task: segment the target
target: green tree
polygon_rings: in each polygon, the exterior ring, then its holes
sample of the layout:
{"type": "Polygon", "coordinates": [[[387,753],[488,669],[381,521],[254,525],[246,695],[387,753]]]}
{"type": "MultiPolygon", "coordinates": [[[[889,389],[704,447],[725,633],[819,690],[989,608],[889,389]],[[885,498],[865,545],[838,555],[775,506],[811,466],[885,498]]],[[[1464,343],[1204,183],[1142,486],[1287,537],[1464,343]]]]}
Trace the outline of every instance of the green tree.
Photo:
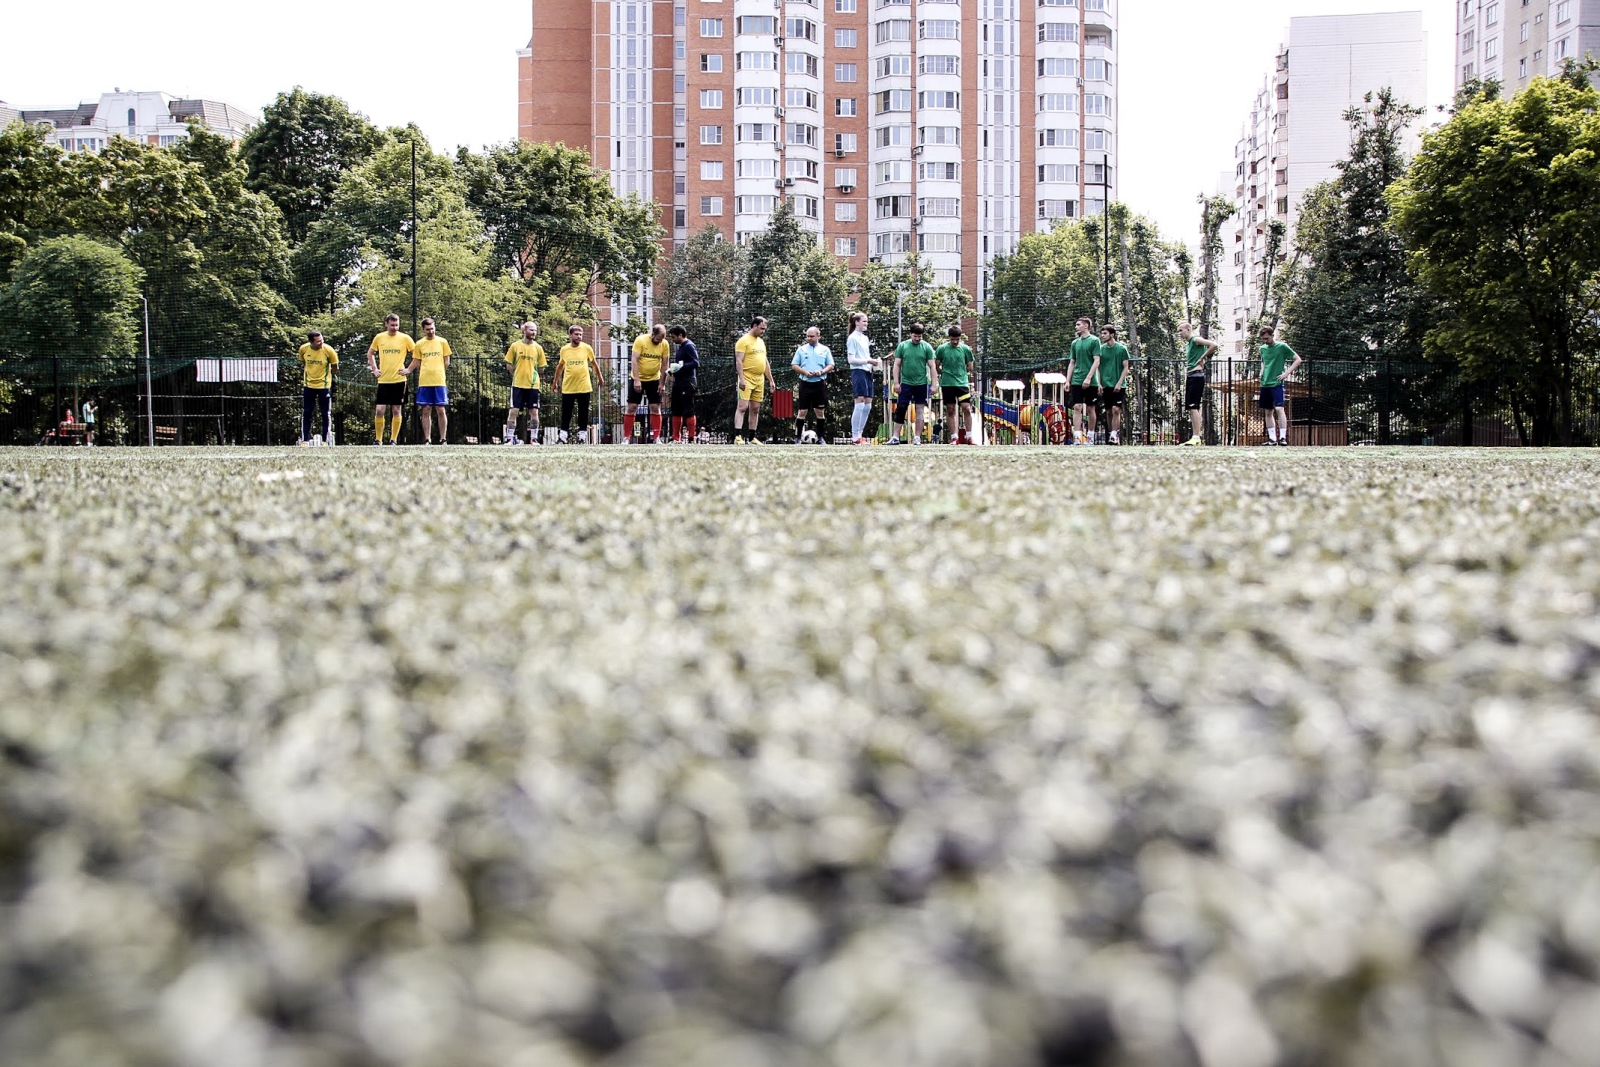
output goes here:
{"type": "Polygon", "coordinates": [[[636,289],[654,276],[662,230],[658,221],[659,207],[634,195],[617,197],[607,174],[593,165],[587,151],[558,144],[517,141],[496,146],[479,155],[460,149],[455,168],[464,185],[468,204],[481,216],[499,265],[547,293],[588,293],[597,285],[615,291],[636,289]]]}
{"type": "Polygon", "coordinates": [[[1058,224],[1049,231],[1023,236],[1014,253],[996,259],[989,298],[981,325],[986,355],[986,371],[990,376],[1065,366],[1077,318],[1085,315],[1098,319],[1101,296],[1101,228],[1095,220],[1083,219],[1058,224]]]}
{"type": "Polygon", "coordinates": [[[139,347],[141,270],[115,248],[79,235],[42,239],[16,264],[9,287],[0,294],[0,316],[8,325],[5,343],[14,356],[36,359],[49,357],[96,365],[96,369],[112,377],[129,373],[139,347]]]}
{"type": "Polygon", "coordinates": [[[817,235],[802,228],[789,202],[782,203],[772,217],[769,228],[749,243],[749,260],[740,301],[747,315],[761,314],[769,320],[768,348],[786,354],[774,362],[780,370],[788,365],[787,355],[802,342],[806,329],[814,325],[822,331],[823,341],[841,352],[848,329],[848,299],[853,281],[847,266],[821,247],[817,235]]]}
{"type": "Polygon", "coordinates": [[[283,214],[288,238],[294,245],[304,241],[311,228],[333,208],[334,196],[345,173],[367,160],[383,144],[383,134],[362,115],[353,111],[338,97],[307,91],[297,86],[265,107],[262,122],[251,130],[239,147],[247,172],[246,187],[271,199],[283,214]]]}
{"type": "Polygon", "coordinates": [[[1217,315],[1219,277],[1224,246],[1221,235],[1221,227],[1236,211],[1230,198],[1218,195],[1210,197],[1202,197],[1200,201],[1202,210],[1200,251],[1202,268],[1201,289],[1201,307],[1198,326],[1202,336],[1214,337],[1220,326],[1217,315]]]}
{"type": "Polygon", "coordinates": [[[43,129],[17,121],[0,130],[0,281],[8,275],[12,264],[23,256],[31,240],[61,230],[61,201],[67,185],[61,150],[48,142],[43,129]]]}
{"type": "Polygon", "coordinates": [[[657,288],[660,310],[669,323],[685,327],[701,354],[700,389],[707,394],[731,386],[733,345],[750,321],[741,301],[749,266],[748,249],[723,239],[719,229],[709,225],[693,235],[665,260],[657,288]]]}
{"type": "Polygon", "coordinates": [[[879,337],[891,337],[898,319],[902,318],[907,329],[913,322],[922,322],[936,339],[942,339],[945,330],[952,325],[959,325],[970,314],[968,293],[960,286],[935,284],[932,266],[913,252],[897,264],[869,263],[856,278],[855,286],[858,296],[855,309],[867,313],[879,337]],[[900,304],[903,293],[903,310],[900,304]]]}
{"type": "Polygon", "coordinates": [[[1497,384],[1518,418],[1527,418],[1535,445],[1572,442],[1574,365],[1578,353],[1596,348],[1595,315],[1600,303],[1600,122],[1600,95],[1588,82],[1589,68],[1570,63],[1561,78],[1538,79],[1507,101],[1485,93],[1464,103],[1446,124],[1427,135],[1411,169],[1388,193],[1398,233],[1405,240],[1411,267],[1430,293],[1449,304],[1449,312],[1427,332],[1429,354],[1460,361],[1472,377],[1497,384]]]}

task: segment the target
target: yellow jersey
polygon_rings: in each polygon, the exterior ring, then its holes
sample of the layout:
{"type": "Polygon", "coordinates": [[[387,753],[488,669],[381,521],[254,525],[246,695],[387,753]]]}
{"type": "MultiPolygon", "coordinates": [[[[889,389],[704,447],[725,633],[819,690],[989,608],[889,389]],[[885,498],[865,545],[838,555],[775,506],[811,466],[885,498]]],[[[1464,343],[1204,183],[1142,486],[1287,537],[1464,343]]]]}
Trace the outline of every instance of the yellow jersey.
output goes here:
{"type": "Polygon", "coordinates": [[[416,358],[420,365],[417,382],[418,388],[431,387],[444,387],[447,383],[445,370],[447,358],[453,355],[448,341],[437,336],[430,340],[425,339],[415,344],[416,358]]]}
{"type": "Polygon", "coordinates": [[[540,385],[538,370],[547,366],[547,359],[545,351],[540,344],[517,341],[511,345],[504,360],[513,368],[513,387],[523,389],[538,389],[540,385]]]}
{"type": "Polygon", "coordinates": [[[748,393],[764,392],[766,370],[768,366],[766,347],[763,339],[747,334],[737,340],[735,347],[743,377],[742,390],[748,393]]]}
{"type": "Polygon", "coordinates": [[[638,375],[641,382],[661,380],[663,366],[669,361],[671,353],[670,344],[665,338],[658,343],[652,341],[650,335],[640,335],[633,344],[633,352],[637,357],[638,375]]]}
{"type": "Polygon", "coordinates": [[[324,344],[319,348],[315,348],[309,343],[301,346],[298,355],[303,367],[303,384],[305,388],[319,390],[331,388],[332,368],[340,362],[337,353],[329,346],[324,344]]]}
{"type": "Polygon", "coordinates": [[[378,335],[371,344],[369,351],[376,353],[379,370],[378,381],[382,384],[390,384],[405,381],[401,371],[408,357],[412,356],[415,350],[415,343],[407,334],[397,332],[392,336],[386,331],[378,335]]]}
{"type": "Polygon", "coordinates": [[[568,344],[562,347],[558,357],[561,370],[561,393],[575,394],[592,392],[593,386],[590,371],[590,363],[594,358],[594,351],[587,343],[581,342],[576,345],[568,344]]]}

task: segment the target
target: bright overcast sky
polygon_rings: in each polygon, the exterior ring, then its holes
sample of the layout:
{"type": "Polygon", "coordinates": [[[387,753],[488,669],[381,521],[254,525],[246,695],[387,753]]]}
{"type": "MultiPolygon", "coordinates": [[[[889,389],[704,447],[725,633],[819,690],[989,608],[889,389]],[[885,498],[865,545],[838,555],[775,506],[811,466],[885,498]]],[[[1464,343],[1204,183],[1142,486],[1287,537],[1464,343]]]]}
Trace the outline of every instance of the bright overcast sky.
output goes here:
{"type": "MultiPolygon", "coordinates": [[[[412,0],[282,0],[269,4],[168,0],[152,7],[115,0],[60,0],[56,3],[13,3],[4,19],[8,40],[42,45],[10,49],[0,70],[0,100],[27,108],[75,105],[117,87],[220,100],[258,112],[281,90],[297,85],[341,96],[382,126],[416,121],[439,150],[505,141],[516,135],[516,50],[527,43],[531,28],[530,0],[462,0],[449,6],[412,0]],[[69,41],[61,37],[62,26],[78,27],[69,41]]],[[[1271,63],[1291,16],[1422,9],[1428,14],[1430,106],[1446,101],[1450,92],[1454,0],[1171,0],[1121,0],[1121,196],[1137,210],[1152,215],[1170,238],[1192,240],[1197,224],[1196,196],[1213,191],[1218,175],[1232,166],[1232,148],[1250,101],[1271,63]]]]}

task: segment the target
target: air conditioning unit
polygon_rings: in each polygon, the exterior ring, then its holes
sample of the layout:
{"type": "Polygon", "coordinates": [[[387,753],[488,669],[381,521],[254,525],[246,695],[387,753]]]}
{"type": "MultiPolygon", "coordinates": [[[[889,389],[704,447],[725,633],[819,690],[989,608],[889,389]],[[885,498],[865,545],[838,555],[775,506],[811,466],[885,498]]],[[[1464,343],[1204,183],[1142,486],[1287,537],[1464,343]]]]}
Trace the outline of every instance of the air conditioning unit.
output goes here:
{"type": "Polygon", "coordinates": [[[920,145],[912,147],[912,156],[915,157],[923,154],[924,146],[920,145]]]}
{"type": "Polygon", "coordinates": [[[776,179],[774,183],[776,188],[780,190],[784,188],[786,184],[786,179],[776,179]]]}
{"type": "Polygon", "coordinates": [[[781,36],[777,36],[775,39],[775,48],[780,51],[784,50],[785,42],[785,38],[781,36]]]}
{"type": "Polygon", "coordinates": [[[775,107],[774,112],[776,117],[780,119],[784,117],[785,113],[785,109],[782,107],[775,107]]]}
{"type": "Polygon", "coordinates": [[[835,157],[842,159],[847,157],[848,153],[848,150],[843,148],[835,148],[835,157]]]}
{"type": "Polygon", "coordinates": [[[847,185],[841,185],[837,187],[839,192],[847,195],[853,192],[855,187],[852,185],[845,184],[847,185]]]}
{"type": "Polygon", "coordinates": [[[797,181],[792,177],[787,177],[782,180],[781,185],[784,187],[793,187],[797,181]]]}

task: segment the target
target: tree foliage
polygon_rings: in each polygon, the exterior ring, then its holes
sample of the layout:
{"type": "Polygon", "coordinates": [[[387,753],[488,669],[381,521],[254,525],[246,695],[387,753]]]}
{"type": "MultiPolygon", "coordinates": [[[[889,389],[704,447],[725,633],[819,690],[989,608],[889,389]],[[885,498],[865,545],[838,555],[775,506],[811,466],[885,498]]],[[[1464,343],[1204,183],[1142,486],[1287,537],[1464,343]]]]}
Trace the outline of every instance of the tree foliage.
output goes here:
{"type": "Polygon", "coordinates": [[[1019,242],[1015,252],[996,259],[982,326],[987,356],[1001,365],[1024,364],[1051,365],[1063,361],[1073,338],[1075,319],[1085,315],[1098,320],[1101,300],[1102,230],[1093,220],[1077,220],[1055,226],[1051,231],[1026,235],[1019,242]]]}
{"type": "Polygon", "coordinates": [[[968,293],[960,286],[936,284],[932,267],[919,254],[911,253],[899,264],[869,263],[856,278],[855,288],[858,295],[855,308],[867,314],[875,326],[876,336],[887,338],[899,318],[907,329],[915,322],[923,323],[937,344],[949,326],[962,324],[962,320],[970,314],[968,293]]]}
{"type": "Polygon", "coordinates": [[[773,214],[769,228],[750,242],[741,303],[744,308],[768,318],[768,347],[775,351],[791,351],[801,343],[807,327],[818,326],[826,343],[841,351],[847,333],[848,299],[852,286],[852,275],[842,262],[822,248],[816,235],[803,229],[787,201],[773,214]]]}
{"type": "Polygon", "coordinates": [[[26,357],[48,354],[71,360],[99,363],[111,374],[125,374],[138,350],[142,271],[117,249],[84,237],[66,236],[46,239],[34,245],[13,269],[10,286],[0,293],[0,317],[8,324],[4,345],[15,355],[26,357]]]}
{"type": "Polygon", "coordinates": [[[336,191],[346,172],[366,161],[382,144],[385,138],[375,126],[337,97],[297,88],[282,94],[264,110],[262,122],[248,133],[239,150],[247,170],[246,187],[270,198],[284,215],[287,238],[297,245],[332,208],[336,191]]]}

